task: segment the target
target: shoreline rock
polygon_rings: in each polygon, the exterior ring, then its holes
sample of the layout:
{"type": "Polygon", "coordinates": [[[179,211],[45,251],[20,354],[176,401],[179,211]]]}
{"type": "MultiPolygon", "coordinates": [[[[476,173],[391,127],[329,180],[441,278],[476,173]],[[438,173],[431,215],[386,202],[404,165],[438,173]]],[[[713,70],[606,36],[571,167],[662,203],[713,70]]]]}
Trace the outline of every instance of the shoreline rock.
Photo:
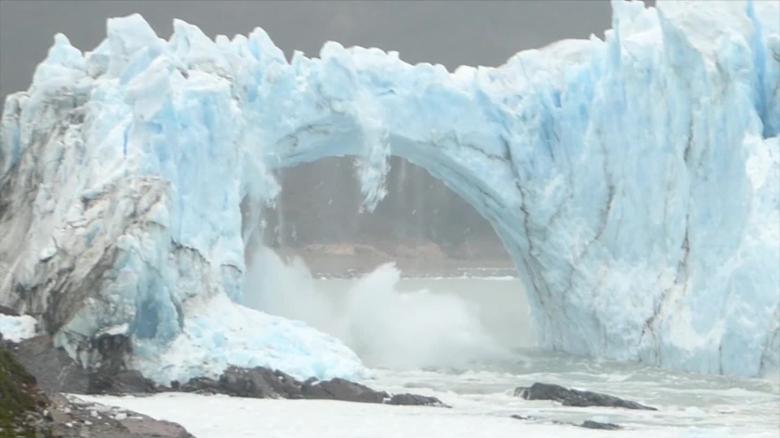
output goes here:
{"type": "Polygon", "coordinates": [[[657,410],[657,408],[648,406],[632,401],[605,394],[588,391],[570,389],[559,385],[542,383],[537,382],[529,387],[519,387],[515,389],[514,395],[529,400],[550,400],[560,402],[563,406],[582,407],[589,407],[593,406],[602,407],[610,407],[641,410],[657,410]]]}
{"type": "Polygon", "coordinates": [[[37,384],[36,377],[17,361],[14,354],[8,349],[9,343],[0,343],[0,436],[35,436],[65,438],[97,437],[106,438],[193,438],[182,426],[175,423],[157,420],[135,412],[82,401],[57,393],[47,395],[37,384]]]}
{"type": "Polygon", "coordinates": [[[86,369],[69,357],[63,349],[55,347],[50,336],[42,335],[16,343],[8,342],[2,343],[21,365],[38,380],[38,386],[50,396],[61,393],[107,395],[150,394],[166,392],[210,393],[255,398],[314,399],[399,405],[450,407],[437,398],[413,394],[390,394],[384,391],[378,391],[361,384],[344,379],[336,378],[325,381],[311,379],[300,381],[281,371],[263,367],[245,368],[230,366],[216,379],[205,377],[196,377],[185,383],[171,382],[171,387],[158,385],[138,372],[127,367],[125,361],[130,352],[130,343],[124,335],[105,335],[93,341],[93,351],[98,355],[89,361],[96,368],[86,369]]]}
{"type": "Polygon", "coordinates": [[[0,315],[15,316],[20,316],[20,314],[15,310],[11,308],[6,306],[0,305],[0,315]]]}
{"type": "Polygon", "coordinates": [[[415,406],[450,407],[437,398],[413,394],[390,394],[385,391],[378,391],[362,384],[339,378],[321,381],[312,378],[302,382],[283,372],[262,367],[257,367],[249,369],[231,366],[226,369],[217,380],[203,377],[191,379],[187,383],[172,382],[171,388],[163,389],[184,392],[222,394],[233,396],[253,398],[275,398],[321,400],[332,400],[363,403],[415,406]]]}
{"type": "MultiPolygon", "coordinates": [[[[575,423],[553,420],[552,424],[576,426],[577,427],[601,430],[619,430],[624,428],[621,426],[616,424],[596,421],[592,420],[586,420],[581,423],[575,423]]],[[[527,416],[516,414],[512,414],[509,418],[525,421],[530,421],[539,420],[539,418],[531,416],[527,416]]]]}
{"type": "Polygon", "coordinates": [[[19,342],[3,342],[6,348],[25,369],[36,378],[38,386],[48,395],[63,393],[86,394],[110,394],[115,395],[131,393],[143,393],[158,392],[159,387],[137,371],[128,369],[124,363],[124,352],[119,354],[128,344],[115,336],[111,339],[99,338],[94,341],[97,345],[95,350],[100,352],[101,358],[93,362],[99,365],[93,369],[86,369],[74,360],[61,348],[55,347],[52,338],[47,335],[41,335],[19,342]]]}
{"type": "Polygon", "coordinates": [[[591,429],[604,430],[619,430],[623,428],[616,424],[611,423],[599,422],[591,420],[585,420],[579,427],[591,429]]]}

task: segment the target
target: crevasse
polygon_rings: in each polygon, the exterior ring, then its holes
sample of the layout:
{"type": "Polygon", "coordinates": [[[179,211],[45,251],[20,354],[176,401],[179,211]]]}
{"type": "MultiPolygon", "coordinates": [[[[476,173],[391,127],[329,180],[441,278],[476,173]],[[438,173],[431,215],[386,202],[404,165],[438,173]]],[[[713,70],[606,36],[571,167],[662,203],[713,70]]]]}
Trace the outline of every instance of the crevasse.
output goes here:
{"type": "Polygon", "coordinates": [[[775,2],[661,2],[654,9],[637,2],[613,1],[613,28],[600,39],[562,41],[541,49],[520,52],[498,68],[462,67],[451,73],[439,65],[404,63],[397,53],[326,43],[317,59],[295,53],[289,62],[261,28],[246,36],[207,38],[197,27],[175,20],[172,38],[163,41],[139,15],[108,20],[106,39],[92,52],[81,53],[61,34],[36,71],[30,90],[8,96],[3,112],[0,169],[0,301],[36,316],[61,345],[87,365],[92,359],[89,340],[103,333],[125,333],[134,341],[134,365],[161,381],[218,372],[226,365],[268,365],[302,376],[354,375],[362,371],[359,360],[342,344],[301,324],[246,309],[227,300],[240,301],[245,267],[244,249],[258,220],[256,206],[271,201],[279,190],[270,170],[332,156],[357,156],[359,179],[369,209],[382,199],[388,154],[400,155],[443,181],[490,221],[515,261],[528,294],[541,344],[550,349],[699,372],[754,376],[776,371],[780,365],[780,140],[780,6],[775,2]]]}

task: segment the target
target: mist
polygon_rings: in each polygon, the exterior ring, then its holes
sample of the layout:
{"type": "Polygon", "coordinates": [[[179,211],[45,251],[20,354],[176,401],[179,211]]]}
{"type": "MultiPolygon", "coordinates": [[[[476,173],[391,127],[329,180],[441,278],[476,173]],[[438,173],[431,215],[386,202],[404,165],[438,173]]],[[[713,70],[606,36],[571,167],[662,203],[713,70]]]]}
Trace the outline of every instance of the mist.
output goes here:
{"type": "MultiPolygon", "coordinates": [[[[403,369],[424,368],[467,368],[471,364],[502,360],[509,356],[510,346],[499,339],[511,339],[511,333],[495,334],[485,323],[478,306],[457,294],[418,288],[411,290],[400,288],[401,272],[392,264],[384,264],[355,280],[328,281],[315,279],[301,258],[292,256],[287,262],[267,247],[260,247],[251,255],[244,287],[243,304],[261,311],[303,321],[322,331],[338,337],[357,353],[367,366],[403,369]]],[[[522,333],[513,333],[517,337],[522,338],[522,333]]]]}

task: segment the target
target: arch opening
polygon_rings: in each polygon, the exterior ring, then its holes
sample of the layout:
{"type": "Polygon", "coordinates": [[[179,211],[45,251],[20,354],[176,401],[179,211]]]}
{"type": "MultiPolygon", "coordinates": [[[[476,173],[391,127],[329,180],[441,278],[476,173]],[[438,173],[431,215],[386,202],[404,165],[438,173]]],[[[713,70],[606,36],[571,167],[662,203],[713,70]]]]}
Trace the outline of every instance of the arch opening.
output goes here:
{"type": "Polygon", "coordinates": [[[282,189],[272,205],[263,208],[261,230],[247,250],[247,279],[242,303],[269,313],[303,321],[346,342],[368,366],[411,368],[470,366],[508,359],[513,350],[535,346],[526,294],[508,253],[491,225],[474,208],[426,170],[395,154],[386,177],[386,196],[373,212],[361,209],[362,195],[351,157],[328,157],[276,169],[274,174],[282,189]]]}

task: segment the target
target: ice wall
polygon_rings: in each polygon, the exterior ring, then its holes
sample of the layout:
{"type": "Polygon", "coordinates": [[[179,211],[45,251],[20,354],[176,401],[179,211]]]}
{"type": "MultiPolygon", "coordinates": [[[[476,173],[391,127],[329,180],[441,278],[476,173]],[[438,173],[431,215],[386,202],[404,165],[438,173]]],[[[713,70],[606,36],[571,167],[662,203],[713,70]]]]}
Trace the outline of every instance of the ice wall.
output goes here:
{"type": "MultiPolygon", "coordinates": [[[[193,324],[206,331],[221,319],[194,324],[211,307],[191,304],[212,297],[240,297],[245,252],[260,203],[272,200],[279,189],[268,170],[337,155],[354,155],[367,209],[381,200],[389,153],[398,155],[428,170],[466,200],[491,222],[519,267],[543,344],[552,349],[710,373],[757,375],[778,369],[780,298],[780,8],[776,2],[660,2],[657,9],[615,1],[613,23],[604,40],[563,41],[542,49],[520,52],[499,68],[462,67],[451,73],[439,65],[403,63],[396,53],[326,43],[317,59],[296,53],[289,62],[260,28],[246,36],[208,38],[196,27],[176,20],[171,40],[159,39],[139,15],[109,20],[106,41],[84,55],[60,35],[36,73],[30,90],[10,96],[4,107],[0,153],[0,301],[36,315],[74,355],[89,349],[89,339],[107,330],[121,330],[133,337],[141,363],[177,346],[193,324]]],[[[287,351],[270,341],[254,353],[279,359],[274,365],[306,362],[300,370],[340,373],[359,367],[351,358],[334,367],[335,357],[287,351]]],[[[310,350],[343,351],[324,337],[310,350]]],[[[214,331],[258,337],[252,330],[212,327],[214,331]]],[[[304,334],[306,327],[292,326],[282,332],[304,334]]]]}

